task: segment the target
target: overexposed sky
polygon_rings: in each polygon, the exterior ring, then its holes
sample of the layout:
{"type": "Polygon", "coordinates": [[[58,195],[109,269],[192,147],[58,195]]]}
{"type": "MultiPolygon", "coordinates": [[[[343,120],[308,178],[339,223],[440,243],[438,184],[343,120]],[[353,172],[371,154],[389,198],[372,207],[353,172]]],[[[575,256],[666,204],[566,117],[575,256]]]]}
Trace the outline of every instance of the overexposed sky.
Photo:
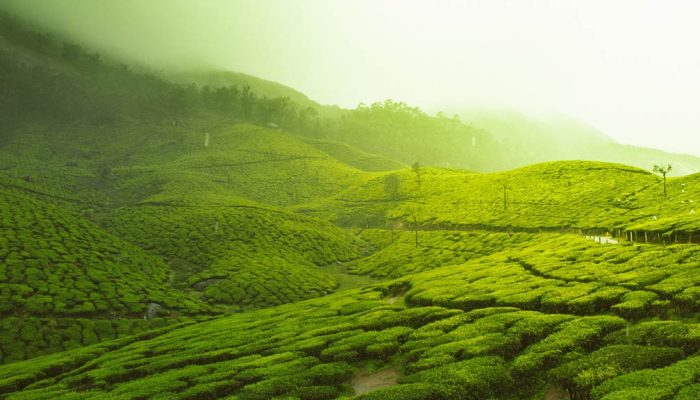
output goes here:
{"type": "Polygon", "coordinates": [[[242,72],[290,85],[319,101],[350,107],[387,98],[401,100],[430,110],[501,106],[525,111],[563,113],[586,121],[621,142],[700,155],[700,50],[700,1],[692,0],[509,0],[173,0],[0,0],[6,9],[40,21],[104,49],[117,49],[123,54],[154,65],[210,65],[242,72]]]}

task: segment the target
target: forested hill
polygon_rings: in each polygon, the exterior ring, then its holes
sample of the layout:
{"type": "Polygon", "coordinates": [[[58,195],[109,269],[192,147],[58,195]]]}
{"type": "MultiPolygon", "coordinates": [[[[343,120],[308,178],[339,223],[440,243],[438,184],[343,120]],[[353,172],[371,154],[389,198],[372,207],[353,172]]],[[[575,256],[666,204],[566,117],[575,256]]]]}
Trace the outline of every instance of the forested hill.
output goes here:
{"type": "Polygon", "coordinates": [[[218,87],[200,86],[171,82],[144,68],[133,67],[64,41],[50,34],[35,31],[7,16],[0,16],[0,89],[3,93],[0,115],[3,137],[11,134],[16,127],[29,123],[34,124],[98,126],[135,123],[169,123],[176,125],[195,120],[205,120],[214,125],[218,122],[227,123],[243,120],[263,124],[274,123],[289,129],[312,131],[318,126],[318,111],[307,105],[299,105],[287,97],[270,97],[254,92],[249,85],[230,85],[218,87]]]}
{"type": "MultiPolygon", "coordinates": [[[[549,160],[570,159],[586,159],[624,163],[646,169],[655,164],[674,164],[673,174],[688,174],[700,170],[700,158],[617,144],[598,132],[593,133],[575,121],[561,121],[546,124],[513,113],[499,112],[486,115],[476,112],[462,112],[460,118],[439,113],[433,116],[402,102],[389,100],[346,110],[333,106],[320,105],[292,88],[239,73],[208,70],[156,73],[143,67],[131,66],[26,26],[10,17],[0,16],[0,88],[6,95],[0,101],[1,137],[5,137],[24,122],[57,124],[106,125],[150,122],[175,124],[203,120],[209,125],[245,121],[280,127],[314,140],[347,144],[363,152],[409,165],[417,161],[427,165],[461,168],[477,171],[497,171],[549,160]]],[[[391,162],[380,165],[398,165],[391,162]]]]}

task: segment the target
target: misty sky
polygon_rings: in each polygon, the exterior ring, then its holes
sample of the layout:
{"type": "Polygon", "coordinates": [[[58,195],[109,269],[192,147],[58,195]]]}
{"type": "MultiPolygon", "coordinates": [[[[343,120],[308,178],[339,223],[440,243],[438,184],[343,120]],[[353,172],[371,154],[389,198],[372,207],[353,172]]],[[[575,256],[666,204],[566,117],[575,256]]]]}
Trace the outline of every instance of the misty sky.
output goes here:
{"type": "Polygon", "coordinates": [[[555,112],[577,117],[595,126],[622,142],[700,155],[700,51],[696,51],[700,30],[700,1],[688,0],[629,1],[503,0],[464,1],[368,0],[112,0],[0,0],[6,9],[41,22],[103,50],[118,50],[121,54],[152,65],[211,66],[243,72],[290,85],[318,101],[350,107],[392,97],[430,110],[493,107],[507,107],[529,112],[555,112]]]}

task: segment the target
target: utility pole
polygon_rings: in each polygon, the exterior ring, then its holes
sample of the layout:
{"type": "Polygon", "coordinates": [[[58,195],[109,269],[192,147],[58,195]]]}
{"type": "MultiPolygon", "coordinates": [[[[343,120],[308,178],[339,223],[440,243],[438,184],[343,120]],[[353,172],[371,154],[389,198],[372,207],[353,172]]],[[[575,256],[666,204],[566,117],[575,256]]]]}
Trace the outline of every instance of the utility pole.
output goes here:
{"type": "Polygon", "coordinates": [[[507,192],[508,186],[505,182],[502,186],[503,190],[503,207],[505,211],[507,208],[507,192]]]}

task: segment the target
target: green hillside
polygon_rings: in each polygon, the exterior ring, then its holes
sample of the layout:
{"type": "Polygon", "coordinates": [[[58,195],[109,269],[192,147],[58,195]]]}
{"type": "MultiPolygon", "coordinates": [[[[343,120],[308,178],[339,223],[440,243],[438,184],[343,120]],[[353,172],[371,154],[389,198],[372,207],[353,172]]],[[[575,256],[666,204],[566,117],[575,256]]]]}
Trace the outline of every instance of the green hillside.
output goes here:
{"type": "Polygon", "coordinates": [[[671,153],[655,149],[619,144],[599,130],[573,118],[560,116],[540,117],[533,117],[509,110],[475,110],[457,110],[463,120],[489,133],[501,148],[510,149],[517,148],[518,152],[505,152],[495,155],[499,159],[493,169],[500,170],[511,169],[530,164],[558,160],[585,160],[614,162],[647,169],[652,165],[672,163],[675,167],[671,175],[678,176],[695,173],[700,170],[700,158],[688,155],[671,153]]]}
{"type": "MultiPolygon", "coordinates": [[[[498,172],[483,172],[529,159],[507,160],[497,135],[440,114],[433,116],[403,103],[388,101],[332,114],[293,89],[244,75],[211,72],[174,79],[125,65],[47,34],[38,34],[10,17],[0,17],[0,93],[0,148],[0,399],[158,399],[315,400],[568,399],[572,400],[695,399],[700,391],[700,226],[694,204],[700,200],[700,174],[669,178],[667,183],[647,169],[605,162],[572,160],[541,163],[498,172]]],[[[573,124],[586,142],[605,140],[584,127],[573,124]]],[[[526,141],[528,132],[511,140],[526,141]]]]}
{"type": "Polygon", "coordinates": [[[698,323],[653,320],[652,314],[671,320],[692,315],[698,304],[677,290],[696,283],[683,280],[698,274],[687,270],[697,252],[696,246],[658,247],[605,246],[573,236],[561,236],[543,241],[525,250],[411,276],[367,289],[349,291],[301,303],[227,317],[182,328],[155,331],[152,337],[113,342],[0,368],[0,389],[12,398],[184,398],[225,397],[246,399],[279,398],[333,398],[352,395],[354,378],[367,366],[372,371],[395,370],[400,383],[359,397],[368,399],[501,398],[535,398],[551,384],[559,384],[584,398],[612,399],[635,395],[637,376],[647,376],[650,395],[646,398],[665,399],[670,394],[689,392],[687,385],[697,381],[698,323]],[[608,267],[591,269],[591,275],[568,274],[592,263],[604,262],[608,267]],[[590,376],[597,365],[610,366],[590,376]]]}
{"type": "Polygon", "coordinates": [[[305,141],[336,159],[361,170],[366,171],[389,171],[404,168],[406,165],[400,162],[386,158],[376,154],[371,154],[364,152],[344,143],[308,138],[305,141]]]}
{"type": "Polygon", "coordinates": [[[94,343],[189,319],[179,317],[212,314],[215,310],[195,297],[174,289],[170,283],[172,271],[162,260],[107,232],[82,217],[19,190],[2,188],[0,194],[0,274],[0,361],[7,362],[94,343]],[[144,320],[150,304],[157,304],[158,312],[144,320]]]}
{"type": "Polygon", "coordinates": [[[642,169],[615,164],[574,161],[539,164],[507,172],[483,174],[454,170],[422,168],[420,190],[415,171],[406,169],[377,176],[326,200],[297,207],[299,211],[328,218],[346,226],[363,226],[367,224],[377,227],[428,230],[436,228],[447,229],[482,229],[502,231],[584,231],[606,233],[617,236],[628,237],[625,231],[639,231],[633,240],[644,241],[642,232],[647,231],[647,240],[684,241],[693,240],[697,228],[694,203],[700,199],[700,187],[696,184],[697,175],[669,179],[668,196],[664,198],[662,178],[642,169]],[[397,182],[395,191],[387,189],[387,179],[397,182]]]}
{"type": "Polygon", "coordinates": [[[186,72],[174,73],[168,76],[171,80],[181,81],[184,83],[194,83],[201,86],[222,87],[227,87],[233,85],[242,87],[249,86],[252,91],[259,95],[271,98],[281,98],[286,97],[304,107],[320,107],[318,103],[314,102],[302,93],[294,89],[275,82],[261,79],[254,76],[237,72],[228,71],[206,70],[196,70],[186,72]]]}
{"type": "Polygon", "coordinates": [[[94,315],[98,313],[109,313],[117,315],[142,315],[149,301],[158,301],[172,310],[188,313],[200,312],[208,309],[197,301],[169,288],[170,270],[162,261],[149,255],[142,250],[104,231],[92,223],[52,205],[13,190],[3,189],[0,193],[2,197],[2,247],[2,311],[4,315],[17,313],[43,316],[50,315],[94,315]]]}
{"type": "Polygon", "coordinates": [[[317,267],[355,257],[355,248],[350,237],[331,224],[279,211],[245,206],[218,207],[214,206],[137,206],[117,209],[103,222],[107,229],[167,260],[175,272],[175,284],[184,288],[201,292],[203,300],[214,303],[229,304],[239,308],[246,308],[278,304],[301,300],[330,292],[336,287],[336,280],[317,267]]]}

